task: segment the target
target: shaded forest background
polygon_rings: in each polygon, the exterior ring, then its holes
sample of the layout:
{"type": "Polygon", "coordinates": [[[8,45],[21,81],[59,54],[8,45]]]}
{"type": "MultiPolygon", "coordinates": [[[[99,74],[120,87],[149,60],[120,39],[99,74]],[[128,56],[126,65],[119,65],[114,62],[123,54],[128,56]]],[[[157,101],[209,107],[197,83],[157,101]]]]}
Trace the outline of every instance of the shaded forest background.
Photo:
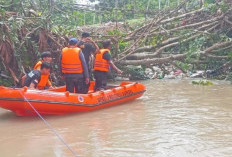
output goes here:
{"type": "Polygon", "coordinates": [[[162,70],[164,74],[169,74],[165,67],[172,65],[176,69],[180,69],[185,73],[193,72],[197,70],[204,70],[205,77],[221,79],[232,79],[231,67],[232,59],[232,0],[97,0],[89,0],[94,3],[82,4],[78,4],[78,1],[66,0],[6,0],[0,2],[0,72],[0,84],[8,86],[12,84],[17,84],[22,76],[30,70],[39,58],[41,52],[46,51],[51,51],[54,59],[54,65],[52,79],[57,86],[60,82],[57,59],[62,49],[67,43],[68,37],[80,37],[81,32],[86,31],[91,32],[93,38],[100,46],[102,40],[109,39],[113,42],[112,54],[116,63],[123,68],[127,75],[137,75],[133,68],[139,66],[144,70],[148,68],[155,72],[154,66],[158,66],[162,70]]]}

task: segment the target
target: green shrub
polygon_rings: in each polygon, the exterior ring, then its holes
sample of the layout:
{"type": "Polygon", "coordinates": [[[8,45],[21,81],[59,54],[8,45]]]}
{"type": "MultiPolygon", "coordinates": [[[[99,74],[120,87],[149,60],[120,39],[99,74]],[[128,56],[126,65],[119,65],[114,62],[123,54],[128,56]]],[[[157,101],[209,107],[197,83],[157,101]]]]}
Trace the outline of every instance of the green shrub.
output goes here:
{"type": "Polygon", "coordinates": [[[196,85],[200,85],[207,86],[212,85],[214,84],[210,81],[206,80],[196,80],[192,81],[192,84],[196,85]]]}

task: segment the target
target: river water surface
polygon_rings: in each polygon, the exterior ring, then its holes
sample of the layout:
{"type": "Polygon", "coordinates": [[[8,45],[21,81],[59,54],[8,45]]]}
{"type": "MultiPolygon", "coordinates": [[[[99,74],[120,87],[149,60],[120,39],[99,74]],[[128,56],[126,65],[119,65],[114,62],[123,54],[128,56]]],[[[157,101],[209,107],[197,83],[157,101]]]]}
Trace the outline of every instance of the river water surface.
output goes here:
{"type": "MultiPolygon", "coordinates": [[[[49,122],[70,145],[77,153],[81,157],[232,157],[232,85],[221,82],[216,82],[215,85],[205,87],[192,85],[190,81],[162,80],[160,81],[147,81],[143,82],[147,87],[147,91],[143,97],[139,99],[129,103],[93,112],[79,114],[60,116],[47,116],[45,117],[49,122]]],[[[72,157],[72,155],[68,150],[46,126],[38,117],[18,117],[6,110],[0,109],[0,157],[72,157]]]]}

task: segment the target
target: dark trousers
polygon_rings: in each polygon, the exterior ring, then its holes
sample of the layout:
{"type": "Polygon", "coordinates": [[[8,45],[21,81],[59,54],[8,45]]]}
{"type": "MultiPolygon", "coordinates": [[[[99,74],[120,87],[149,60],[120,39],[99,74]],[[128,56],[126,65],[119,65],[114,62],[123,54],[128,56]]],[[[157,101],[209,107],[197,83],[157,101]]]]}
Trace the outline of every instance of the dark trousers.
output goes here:
{"type": "Polygon", "coordinates": [[[89,91],[88,90],[86,86],[86,82],[85,84],[84,78],[77,78],[79,79],[75,78],[65,78],[66,84],[66,91],[69,91],[70,93],[74,93],[74,90],[76,94],[77,93],[85,94],[89,91]]]}
{"type": "Polygon", "coordinates": [[[106,89],[107,83],[107,72],[101,71],[94,71],[95,83],[95,85],[94,90],[97,91],[106,89]]]}

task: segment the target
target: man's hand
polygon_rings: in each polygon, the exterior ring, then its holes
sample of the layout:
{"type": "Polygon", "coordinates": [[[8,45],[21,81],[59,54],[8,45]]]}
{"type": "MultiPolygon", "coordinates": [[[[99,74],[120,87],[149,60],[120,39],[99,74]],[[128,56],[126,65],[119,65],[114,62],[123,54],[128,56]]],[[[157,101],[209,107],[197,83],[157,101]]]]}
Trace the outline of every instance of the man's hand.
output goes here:
{"type": "Polygon", "coordinates": [[[52,86],[50,86],[49,89],[54,89],[54,87],[52,86]]]}
{"type": "Polygon", "coordinates": [[[81,41],[86,42],[93,43],[93,40],[89,37],[86,38],[81,41]]]}
{"type": "Polygon", "coordinates": [[[85,81],[86,84],[89,84],[90,83],[90,79],[88,78],[86,78],[85,81]]]}
{"type": "Polygon", "coordinates": [[[92,39],[92,38],[89,37],[85,39],[87,40],[87,41],[91,43],[95,43],[94,42],[92,39]]]}
{"type": "Polygon", "coordinates": [[[36,85],[33,83],[31,83],[29,87],[31,89],[35,89],[36,85]]]}

